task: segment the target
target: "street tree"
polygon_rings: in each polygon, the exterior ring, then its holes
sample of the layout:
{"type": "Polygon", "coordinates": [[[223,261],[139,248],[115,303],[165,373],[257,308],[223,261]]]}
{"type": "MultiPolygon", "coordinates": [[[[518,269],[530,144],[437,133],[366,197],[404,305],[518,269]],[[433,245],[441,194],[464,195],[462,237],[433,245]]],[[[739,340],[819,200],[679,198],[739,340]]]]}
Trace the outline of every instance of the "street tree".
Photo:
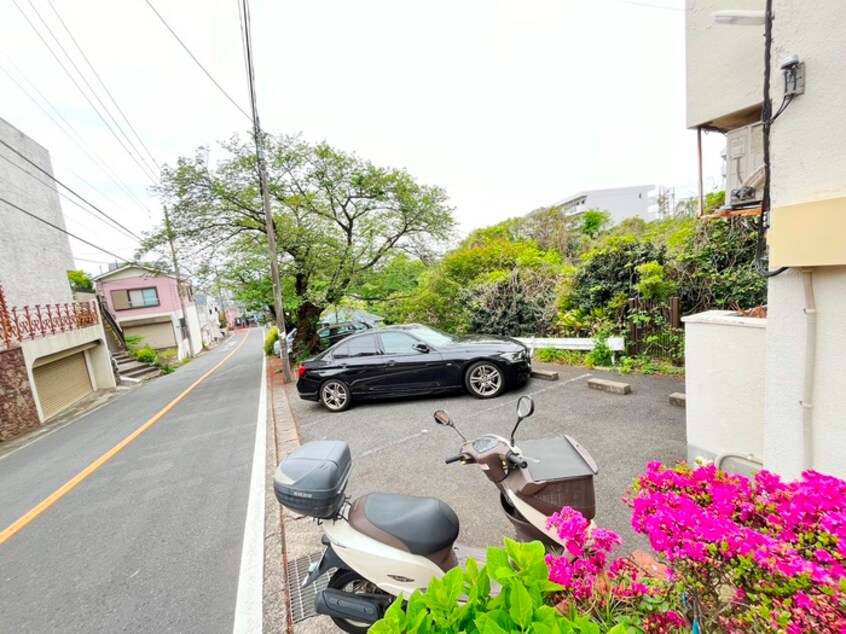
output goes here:
{"type": "MultiPolygon", "coordinates": [[[[267,165],[274,226],[280,257],[280,270],[295,298],[285,298],[286,310],[292,308],[300,339],[309,344],[314,337],[316,320],[325,307],[338,301],[372,269],[402,251],[426,259],[449,238],[454,222],[444,189],[420,184],[404,170],[378,167],[356,155],[332,148],[326,143],[310,144],[298,136],[266,136],[267,165]]],[[[223,155],[213,165],[209,148],[200,148],[194,156],[180,158],[175,166],[165,166],[157,193],[169,209],[173,236],[181,256],[217,262],[225,268],[254,264],[266,253],[266,230],[258,181],[253,141],[235,136],[220,145],[223,155]]],[[[147,237],[144,249],[161,248],[169,238],[162,226],[147,237]]],[[[254,272],[240,270],[249,275],[253,290],[261,286],[254,272]]]]}

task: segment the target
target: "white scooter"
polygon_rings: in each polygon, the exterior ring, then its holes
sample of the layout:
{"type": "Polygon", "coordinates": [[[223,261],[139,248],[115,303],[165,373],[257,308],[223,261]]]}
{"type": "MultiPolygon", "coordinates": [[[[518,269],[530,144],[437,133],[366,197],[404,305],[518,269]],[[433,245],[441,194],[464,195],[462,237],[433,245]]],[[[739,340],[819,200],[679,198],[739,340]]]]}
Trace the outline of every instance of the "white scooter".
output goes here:
{"type": "MultiPolygon", "coordinates": [[[[351,468],[349,445],[340,441],[312,441],[292,452],[280,465],[274,477],[274,491],[281,505],[317,519],[324,532],[322,541],[326,547],[320,562],[312,565],[302,587],[313,584],[319,576],[335,568],[326,588],[316,594],[315,607],[318,614],[329,615],[337,626],[346,632],[363,633],[378,620],[397,595],[409,596],[415,589],[425,590],[433,577],[439,578],[471,556],[484,560],[484,551],[456,545],[460,525],[457,515],[445,502],[432,498],[373,492],[351,501],[344,493],[351,468]]],[[[561,547],[555,532],[545,530],[547,516],[566,505],[579,509],[590,521],[595,513],[593,477],[598,471],[595,462],[579,444],[569,437],[527,441],[518,449],[513,439],[520,422],[534,412],[534,402],[526,395],[518,400],[517,419],[510,440],[490,433],[468,442],[463,436],[459,454],[447,459],[447,463],[477,464],[500,490],[503,509],[516,529],[518,541],[539,539],[552,548],[561,547]]],[[[434,420],[458,431],[447,413],[438,409],[434,420]]]]}

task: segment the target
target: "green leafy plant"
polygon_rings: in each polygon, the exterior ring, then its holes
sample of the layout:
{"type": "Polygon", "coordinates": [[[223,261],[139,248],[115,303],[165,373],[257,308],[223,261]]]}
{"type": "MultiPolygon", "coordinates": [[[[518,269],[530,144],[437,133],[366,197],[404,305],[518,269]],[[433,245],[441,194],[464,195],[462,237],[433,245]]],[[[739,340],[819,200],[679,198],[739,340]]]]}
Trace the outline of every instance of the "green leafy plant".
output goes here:
{"type": "Polygon", "coordinates": [[[553,363],[570,366],[579,366],[585,364],[586,353],[578,350],[566,350],[551,348],[542,348],[534,351],[534,355],[537,360],[542,362],[553,363]]]}
{"type": "Polygon", "coordinates": [[[136,347],[143,342],[143,337],[135,335],[127,335],[124,337],[127,347],[131,349],[136,347]]]}
{"type": "Polygon", "coordinates": [[[161,370],[162,374],[166,375],[172,373],[176,370],[175,366],[169,363],[164,363],[157,365],[161,370]]]}
{"type": "Polygon", "coordinates": [[[156,351],[150,346],[148,345],[142,348],[130,350],[128,353],[137,360],[143,363],[154,364],[157,360],[158,356],[156,351]]]}
{"type": "Polygon", "coordinates": [[[264,346],[264,350],[266,355],[272,355],[274,352],[274,346],[275,342],[279,339],[279,331],[277,327],[272,327],[268,332],[265,339],[264,346]]]}
{"type": "MultiPolygon", "coordinates": [[[[586,616],[565,617],[547,601],[549,597],[564,588],[549,580],[549,570],[545,562],[545,549],[540,542],[520,543],[505,538],[505,549],[488,548],[486,564],[482,568],[472,559],[468,561],[465,569],[457,568],[451,570],[441,579],[434,579],[425,592],[415,591],[404,606],[403,598],[398,598],[387,611],[384,618],[371,627],[371,634],[431,633],[508,634],[514,632],[532,632],[540,634],[600,634],[600,628],[586,616]],[[502,588],[498,594],[492,593],[492,584],[497,584],[502,588]]],[[[621,626],[609,630],[614,634],[624,634],[625,628],[621,626]]]]}
{"type": "Polygon", "coordinates": [[[587,367],[610,367],[614,365],[614,354],[608,345],[607,340],[607,335],[603,333],[597,335],[594,340],[595,342],[594,348],[587,355],[585,360],[587,367]]]}

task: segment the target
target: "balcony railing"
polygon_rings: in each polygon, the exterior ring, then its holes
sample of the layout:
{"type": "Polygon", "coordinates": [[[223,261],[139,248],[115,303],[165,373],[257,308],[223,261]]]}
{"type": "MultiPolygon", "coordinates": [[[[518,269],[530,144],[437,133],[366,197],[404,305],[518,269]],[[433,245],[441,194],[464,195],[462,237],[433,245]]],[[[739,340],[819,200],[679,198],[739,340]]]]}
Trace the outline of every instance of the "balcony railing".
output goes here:
{"type": "Polygon", "coordinates": [[[49,304],[8,308],[2,288],[0,286],[0,345],[10,348],[13,343],[59,334],[96,325],[100,322],[95,302],[82,302],[49,304]]]}

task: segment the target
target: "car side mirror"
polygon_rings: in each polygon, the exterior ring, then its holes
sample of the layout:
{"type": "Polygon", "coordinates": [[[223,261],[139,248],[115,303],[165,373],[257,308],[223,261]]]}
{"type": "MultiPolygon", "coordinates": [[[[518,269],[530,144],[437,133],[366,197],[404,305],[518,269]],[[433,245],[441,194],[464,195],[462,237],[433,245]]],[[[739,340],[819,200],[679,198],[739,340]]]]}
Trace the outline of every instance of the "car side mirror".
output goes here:
{"type": "Polygon", "coordinates": [[[417,351],[423,353],[428,353],[430,350],[429,346],[424,343],[420,342],[416,342],[418,343],[413,344],[412,348],[417,351]]]}

